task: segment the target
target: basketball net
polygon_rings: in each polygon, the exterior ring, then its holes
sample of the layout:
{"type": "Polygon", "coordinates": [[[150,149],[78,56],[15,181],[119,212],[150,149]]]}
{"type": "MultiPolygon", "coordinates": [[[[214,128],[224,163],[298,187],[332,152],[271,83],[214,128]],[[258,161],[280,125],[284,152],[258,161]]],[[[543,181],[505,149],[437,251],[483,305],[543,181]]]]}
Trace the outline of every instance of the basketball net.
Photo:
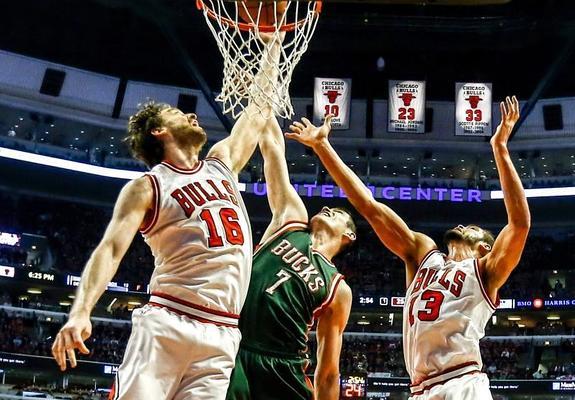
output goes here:
{"type": "Polygon", "coordinates": [[[286,1],[285,11],[280,16],[277,10],[277,2],[273,2],[275,24],[265,26],[260,20],[267,7],[271,8],[270,2],[258,2],[257,17],[255,7],[249,13],[244,1],[214,0],[197,0],[197,5],[202,11],[224,59],[223,80],[221,93],[215,99],[222,103],[223,113],[231,113],[235,120],[248,106],[266,118],[270,118],[275,115],[279,117],[289,119],[294,113],[289,92],[289,87],[294,69],[307,49],[318,22],[321,1],[286,1]],[[270,61],[270,48],[275,42],[276,48],[281,42],[279,54],[274,55],[275,61],[270,61]],[[249,17],[249,21],[240,18],[240,13],[249,17]],[[259,32],[263,33],[270,39],[263,40],[259,32]],[[283,31],[286,37],[282,41],[283,31]],[[267,68],[262,68],[265,63],[267,68]]]}

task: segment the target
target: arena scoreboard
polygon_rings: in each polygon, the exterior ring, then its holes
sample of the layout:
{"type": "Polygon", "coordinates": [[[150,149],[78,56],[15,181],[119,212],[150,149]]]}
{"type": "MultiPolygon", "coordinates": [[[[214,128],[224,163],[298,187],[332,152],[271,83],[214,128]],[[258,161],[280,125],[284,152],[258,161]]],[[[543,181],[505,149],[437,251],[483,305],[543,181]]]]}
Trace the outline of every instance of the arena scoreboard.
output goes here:
{"type": "Polygon", "coordinates": [[[355,374],[357,375],[341,375],[340,385],[340,399],[366,399],[367,379],[365,375],[355,374]]]}

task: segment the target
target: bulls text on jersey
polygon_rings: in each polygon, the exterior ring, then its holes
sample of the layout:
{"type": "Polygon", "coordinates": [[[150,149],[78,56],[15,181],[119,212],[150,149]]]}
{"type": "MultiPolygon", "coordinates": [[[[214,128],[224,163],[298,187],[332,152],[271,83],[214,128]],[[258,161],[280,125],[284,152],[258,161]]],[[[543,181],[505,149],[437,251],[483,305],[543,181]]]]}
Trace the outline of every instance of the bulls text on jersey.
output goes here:
{"type": "Polygon", "coordinates": [[[225,180],[219,181],[219,185],[210,178],[204,182],[199,181],[193,182],[174,190],[170,196],[175,199],[184,211],[187,218],[191,216],[196,207],[201,207],[210,202],[217,200],[222,200],[238,206],[237,194],[234,191],[233,187],[229,181],[225,180]]]}
{"type": "Polygon", "coordinates": [[[440,270],[439,269],[422,267],[417,273],[412,294],[416,293],[420,290],[424,290],[432,284],[438,282],[443,287],[451,292],[455,297],[459,297],[463,288],[463,285],[467,276],[465,272],[456,268],[450,268],[449,262],[447,262],[444,269],[440,270]]]}

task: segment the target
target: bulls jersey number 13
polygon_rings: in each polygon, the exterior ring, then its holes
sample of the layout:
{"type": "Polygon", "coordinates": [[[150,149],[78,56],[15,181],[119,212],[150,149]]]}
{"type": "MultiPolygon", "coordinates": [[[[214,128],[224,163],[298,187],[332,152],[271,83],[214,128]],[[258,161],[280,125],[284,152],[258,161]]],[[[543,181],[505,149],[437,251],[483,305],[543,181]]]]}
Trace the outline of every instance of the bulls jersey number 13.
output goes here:
{"type": "Polygon", "coordinates": [[[448,260],[440,251],[434,250],[427,255],[421,264],[413,281],[407,291],[403,316],[405,365],[412,381],[412,392],[463,374],[481,370],[482,363],[478,341],[485,335],[485,327],[496,307],[486,293],[476,259],[468,259],[458,262],[448,260]]]}

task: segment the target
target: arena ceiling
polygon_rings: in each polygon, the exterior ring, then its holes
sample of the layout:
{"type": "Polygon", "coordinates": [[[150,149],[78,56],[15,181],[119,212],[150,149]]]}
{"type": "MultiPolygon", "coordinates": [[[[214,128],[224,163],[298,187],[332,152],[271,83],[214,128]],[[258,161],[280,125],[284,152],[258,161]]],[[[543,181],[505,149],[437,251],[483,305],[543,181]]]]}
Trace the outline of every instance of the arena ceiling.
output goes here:
{"type": "MultiPolygon", "coordinates": [[[[523,98],[529,97],[545,76],[552,77],[542,97],[575,96],[575,81],[571,76],[575,61],[572,50],[575,34],[575,2],[568,0],[437,0],[433,1],[387,0],[326,0],[316,36],[295,73],[292,91],[295,95],[311,96],[313,76],[353,77],[353,95],[357,98],[373,97],[386,98],[387,79],[427,79],[429,98],[451,100],[453,96],[453,82],[460,80],[493,81],[495,98],[514,92],[523,98]],[[386,61],[383,71],[377,71],[376,61],[381,56],[386,61]],[[564,62],[554,65],[562,53],[564,62]]],[[[221,58],[201,14],[197,11],[193,0],[23,0],[12,2],[0,27],[0,49],[124,78],[197,88],[195,78],[183,67],[187,56],[196,65],[201,75],[213,90],[218,90],[221,78],[221,58]],[[172,30],[183,45],[184,54],[177,48],[171,35],[172,30]]]]}

